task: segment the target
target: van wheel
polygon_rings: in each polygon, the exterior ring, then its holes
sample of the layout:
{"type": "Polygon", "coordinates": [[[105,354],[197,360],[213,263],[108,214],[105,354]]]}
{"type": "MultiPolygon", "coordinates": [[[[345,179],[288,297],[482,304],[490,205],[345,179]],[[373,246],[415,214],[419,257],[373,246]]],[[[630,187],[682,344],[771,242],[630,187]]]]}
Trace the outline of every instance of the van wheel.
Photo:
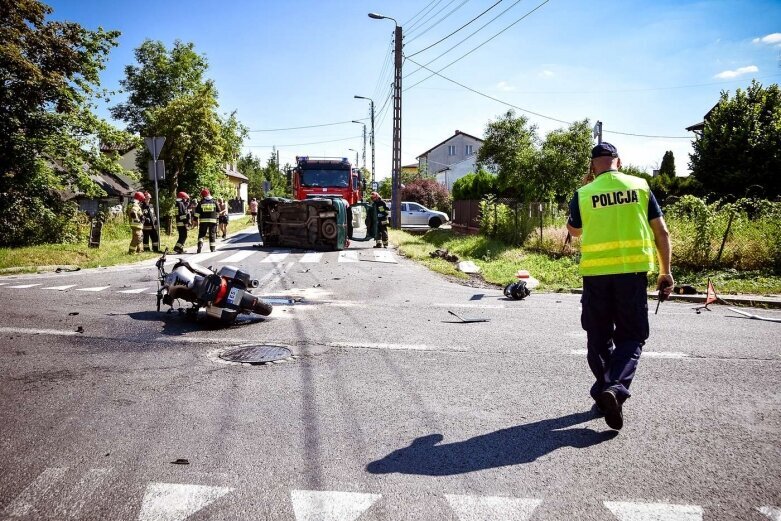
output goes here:
{"type": "Polygon", "coordinates": [[[432,217],[429,221],[429,226],[432,228],[437,228],[441,226],[442,224],[442,220],[438,217],[432,217]]]}

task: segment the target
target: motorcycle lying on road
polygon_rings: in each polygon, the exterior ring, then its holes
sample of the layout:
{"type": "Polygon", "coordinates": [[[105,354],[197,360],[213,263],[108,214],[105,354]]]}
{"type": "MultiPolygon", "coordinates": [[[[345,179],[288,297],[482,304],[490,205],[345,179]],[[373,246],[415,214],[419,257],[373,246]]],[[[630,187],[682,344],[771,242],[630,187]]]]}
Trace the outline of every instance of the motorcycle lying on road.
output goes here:
{"type": "Polygon", "coordinates": [[[195,317],[200,308],[204,308],[207,316],[218,319],[224,324],[232,324],[239,314],[255,313],[264,316],[271,315],[272,306],[256,296],[251,294],[251,290],[259,286],[258,280],[250,278],[249,274],[231,266],[223,266],[217,271],[180,258],[174,265],[169,273],[165,271],[168,249],[162,255],[156,262],[159,277],[157,296],[157,311],[161,311],[161,303],[170,306],[169,313],[173,310],[175,300],[183,300],[189,302],[192,306],[184,311],[195,317]]]}

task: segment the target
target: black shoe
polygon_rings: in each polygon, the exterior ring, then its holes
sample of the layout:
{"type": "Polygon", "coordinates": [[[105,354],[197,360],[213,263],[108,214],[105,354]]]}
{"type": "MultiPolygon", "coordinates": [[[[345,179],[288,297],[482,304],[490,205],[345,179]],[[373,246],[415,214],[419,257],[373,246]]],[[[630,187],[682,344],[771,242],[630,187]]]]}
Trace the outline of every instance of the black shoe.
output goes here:
{"type": "Polygon", "coordinates": [[[380,248],[383,246],[379,245],[375,245],[374,248],[380,248]]]}
{"type": "Polygon", "coordinates": [[[197,249],[197,253],[200,254],[201,252],[201,247],[198,247],[197,249]]]}
{"type": "Polygon", "coordinates": [[[623,426],[623,421],[622,404],[619,403],[615,392],[611,389],[607,389],[600,394],[597,401],[597,407],[604,412],[606,424],[611,428],[615,430],[620,430],[623,426]]]}
{"type": "Polygon", "coordinates": [[[596,417],[601,417],[605,415],[604,411],[600,406],[599,404],[595,402],[592,406],[591,411],[596,417]]]}

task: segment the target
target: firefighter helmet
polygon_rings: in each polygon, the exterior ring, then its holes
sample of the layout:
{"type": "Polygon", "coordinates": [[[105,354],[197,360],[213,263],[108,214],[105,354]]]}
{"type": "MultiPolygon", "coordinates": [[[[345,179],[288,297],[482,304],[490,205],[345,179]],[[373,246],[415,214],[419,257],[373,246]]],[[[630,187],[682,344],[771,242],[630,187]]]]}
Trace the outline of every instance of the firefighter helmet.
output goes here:
{"type": "Polygon", "coordinates": [[[178,191],[177,197],[184,200],[189,200],[189,196],[186,192],[180,191],[179,193],[178,191]]]}
{"type": "Polygon", "coordinates": [[[144,202],[145,201],[145,197],[144,193],[139,191],[140,192],[135,192],[133,196],[134,199],[140,202],[144,202]]]}
{"type": "Polygon", "coordinates": [[[207,188],[203,188],[200,193],[201,197],[204,198],[210,196],[210,192],[207,188]]]}

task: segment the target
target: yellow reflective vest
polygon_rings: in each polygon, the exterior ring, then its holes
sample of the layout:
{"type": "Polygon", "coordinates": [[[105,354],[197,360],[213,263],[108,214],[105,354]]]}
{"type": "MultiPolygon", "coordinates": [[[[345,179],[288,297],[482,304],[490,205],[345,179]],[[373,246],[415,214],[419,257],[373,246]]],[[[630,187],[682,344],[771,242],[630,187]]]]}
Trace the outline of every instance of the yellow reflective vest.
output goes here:
{"type": "Polygon", "coordinates": [[[601,174],[592,182],[578,190],[578,201],[582,223],[580,273],[584,276],[647,272],[653,269],[655,264],[655,248],[653,234],[648,221],[649,186],[644,179],[627,175],[617,171],[608,171],[601,174]]]}

